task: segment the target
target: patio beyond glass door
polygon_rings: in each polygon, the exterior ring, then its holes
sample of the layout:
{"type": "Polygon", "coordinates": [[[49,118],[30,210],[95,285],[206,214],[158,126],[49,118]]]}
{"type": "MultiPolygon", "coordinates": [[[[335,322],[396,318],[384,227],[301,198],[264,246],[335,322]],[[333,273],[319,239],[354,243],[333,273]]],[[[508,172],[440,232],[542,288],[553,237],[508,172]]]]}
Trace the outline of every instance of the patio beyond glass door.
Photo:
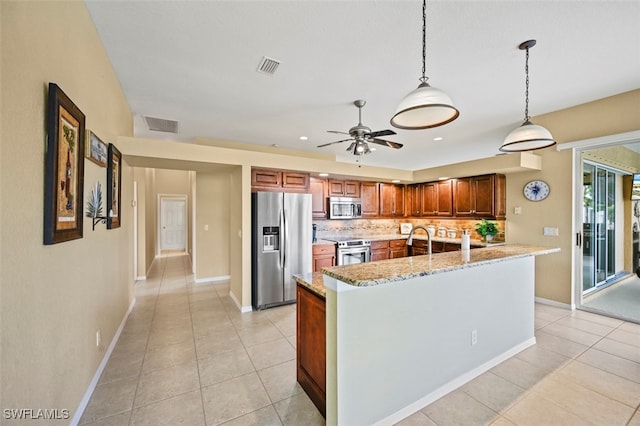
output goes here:
{"type": "Polygon", "coordinates": [[[616,186],[616,173],[592,163],[584,162],[583,167],[583,292],[587,293],[602,285],[615,276],[615,208],[616,186]]]}

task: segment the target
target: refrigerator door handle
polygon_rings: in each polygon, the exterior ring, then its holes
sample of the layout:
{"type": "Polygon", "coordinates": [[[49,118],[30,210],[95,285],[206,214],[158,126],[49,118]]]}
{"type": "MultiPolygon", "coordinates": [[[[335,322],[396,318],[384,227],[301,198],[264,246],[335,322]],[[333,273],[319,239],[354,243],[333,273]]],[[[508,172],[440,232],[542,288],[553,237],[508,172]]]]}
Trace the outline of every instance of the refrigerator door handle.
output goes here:
{"type": "Polygon", "coordinates": [[[282,264],[283,269],[285,268],[287,263],[288,237],[288,223],[285,209],[284,208],[282,213],[283,221],[283,227],[281,232],[283,233],[283,239],[284,243],[283,244],[284,246],[282,251],[282,255],[283,259],[282,264]]]}
{"type": "Polygon", "coordinates": [[[284,254],[286,242],[284,227],[285,223],[284,222],[284,210],[281,210],[279,215],[280,217],[279,223],[280,227],[280,233],[279,256],[279,266],[284,269],[284,254]]]}

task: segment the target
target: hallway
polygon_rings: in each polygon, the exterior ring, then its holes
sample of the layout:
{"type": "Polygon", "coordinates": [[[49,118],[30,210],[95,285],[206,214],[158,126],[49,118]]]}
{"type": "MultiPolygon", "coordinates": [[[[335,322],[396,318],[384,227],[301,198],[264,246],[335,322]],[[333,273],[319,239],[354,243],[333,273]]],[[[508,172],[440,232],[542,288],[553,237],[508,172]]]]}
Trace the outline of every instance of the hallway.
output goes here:
{"type": "MultiPolygon", "coordinates": [[[[156,259],[147,280],[136,284],[136,303],[81,420],[81,424],[122,426],[127,425],[324,425],[324,420],[295,380],[295,304],[241,315],[231,299],[227,282],[194,284],[186,255],[156,259]]],[[[640,325],[581,311],[572,311],[536,303],[535,318],[537,343],[400,422],[402,426],[465,425],[617,425],[640,426],[640,325]]]]}

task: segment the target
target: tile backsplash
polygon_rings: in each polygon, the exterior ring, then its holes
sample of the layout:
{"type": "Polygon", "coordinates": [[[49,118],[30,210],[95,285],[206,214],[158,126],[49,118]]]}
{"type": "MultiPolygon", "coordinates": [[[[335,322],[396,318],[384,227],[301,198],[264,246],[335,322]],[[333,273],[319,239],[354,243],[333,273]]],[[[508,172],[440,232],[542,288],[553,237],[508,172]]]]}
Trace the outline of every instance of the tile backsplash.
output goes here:
{"type": "MultiPolygon", "coordinates": [[[[378,235],[395,234],[400,234],[400,223],[410,223],[414,226],[421,225],[425,226],[434,225],[436,228],[441,227],[448,229],[456,229],[458,239],[464,229],[468,229],[472,239],[482,239],[475,231],[475,225],[481,220],[477,219],[449,219],[427,218],[423,219],[417,218],[403,218],[401,219],[362,219],[340,220],[314,220],[313,222],[317,227],[317,234],[318,238],[343,234],[365,235],[370,234],[378,235]]],[[[505,241],[505,220],[496,220],[499,231],[495,238],[496,241],[505,241]]]]}

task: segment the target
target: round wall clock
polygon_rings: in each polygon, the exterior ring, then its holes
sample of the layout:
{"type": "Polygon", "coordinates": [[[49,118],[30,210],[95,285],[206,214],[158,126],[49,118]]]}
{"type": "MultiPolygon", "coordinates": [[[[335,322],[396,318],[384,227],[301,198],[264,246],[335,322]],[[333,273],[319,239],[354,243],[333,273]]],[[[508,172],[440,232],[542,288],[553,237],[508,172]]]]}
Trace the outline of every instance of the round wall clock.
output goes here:
{"type": "Polygon", "coordinates": [[[550,190],[549,185],[545,182],[541,180],[534,180],[529,182],[524,186],[523,191],[524,195],[528,200],[535,201],[541,201],[547,198],[549,194],[550,190]]]}

